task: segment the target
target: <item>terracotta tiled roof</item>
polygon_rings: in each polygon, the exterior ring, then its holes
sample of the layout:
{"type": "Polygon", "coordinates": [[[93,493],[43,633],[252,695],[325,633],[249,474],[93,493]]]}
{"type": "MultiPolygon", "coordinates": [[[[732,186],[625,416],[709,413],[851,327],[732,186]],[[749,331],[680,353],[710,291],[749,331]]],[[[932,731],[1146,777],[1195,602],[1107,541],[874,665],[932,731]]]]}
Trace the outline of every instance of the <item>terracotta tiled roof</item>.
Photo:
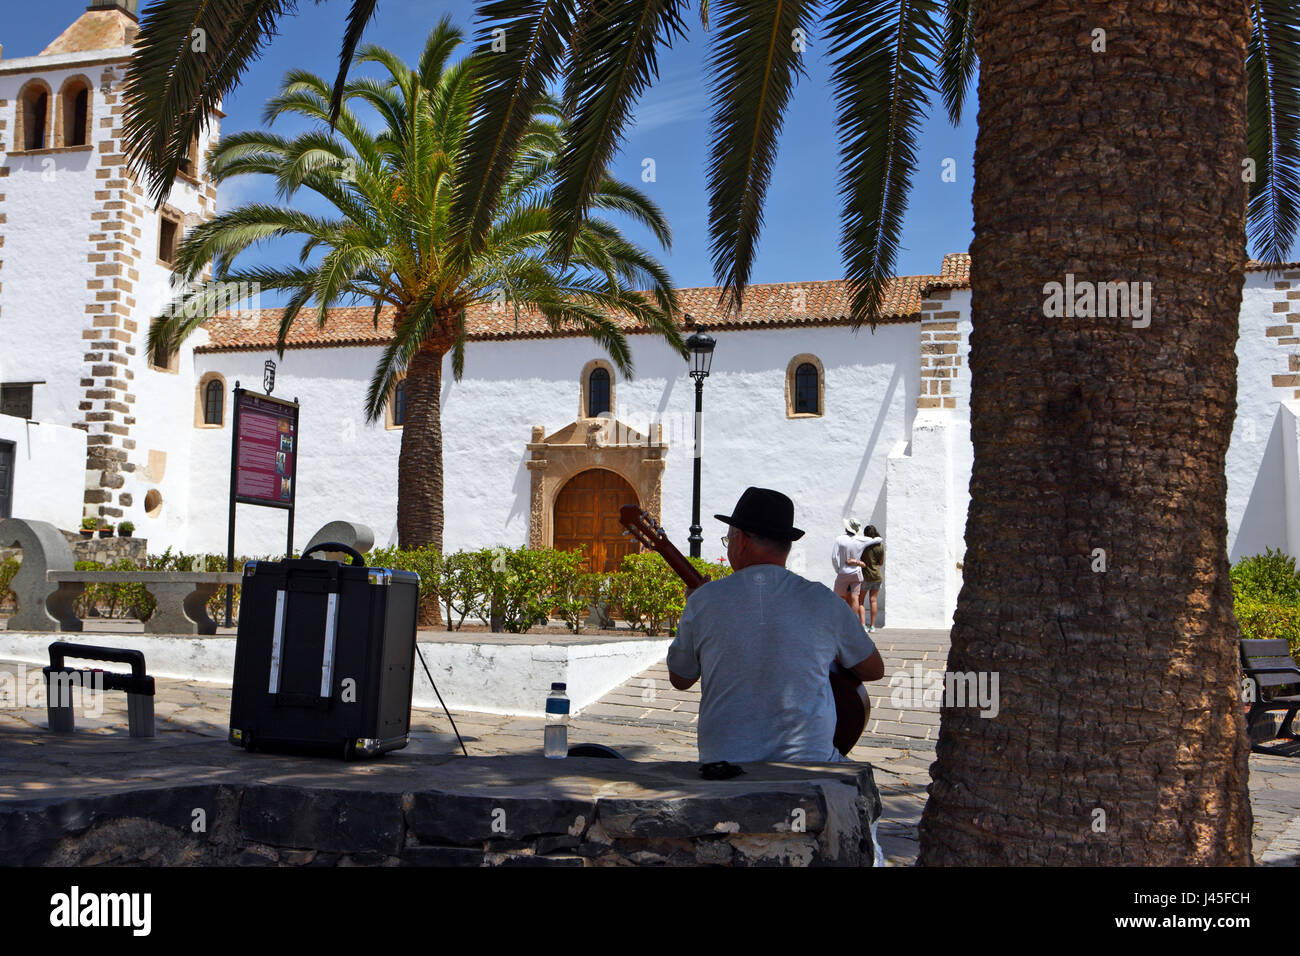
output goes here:
{"type": "Polygon", "coordinates": [[[932,291],[938,289],[946,289],[965,288],[969,287],[970,258],[969,254],[963,253],[945,254],[942,264],[940,276],[925,284],[921,290],[922,296],[926,296],[932,291]]]}
{"type": "MultiPolygon", "coordinates": [[[[968,288],[970,284],[970,255],[966,253],[954,253],[944,255],[940,275],[936,280],[923,285],[922,296],[935,289],[950,288],[968,288]]],[[[1246,262],[1245,271],[1250,272],[1279,271],[1285,269],[1294,269],[1300,267],[1300,263],[1291,262],[1285,263],[1265,263],[1254,260],[1246,262]]]]}
{"type": "Polygon", "coordinates": [[[947,280],[968,281],[970,268],[970,255],[966,253],[954,253],[944,255],[941,270],[941,278],[947,280]]]}
{"type": "MultiPolygon", "coordinates": [[[[725,316],[719,305],[720,288],[710,287],[677,290],[688,330],[699,325],[711,330],[729,330],[849,324],[850,298],[847,283],[841,280],[751,285],[746,291],[740,316],[725,316]]],[[[376,328],[373,307],[331,308],[324,328],[317,325],[315,310],[306,309],[296,320],[285,342],[289,348],[312,348],[385,344],[392,335],[393,319],[392,309],[382,311],[376,328]]],[[[264,350],[275,347],[281,310],[261,310],[217,317],[208,323],[209,343],[195,350],[201,352],[252,350],[264,350]]],[[[578,330],[552,331],[540,313],[521,312],[517,321],[513,309],[507,306],[496,311],[488,304],[472,307],[467,314],[468,339],[478,341],[582,335],[578,330]]],[[[932,275],[893,278],[886,291],[882,323],[915,321],[919,313],[922,287],[940,278],[932,275]]],[[[627,317],[618,323],[626,334],[646,333],[649,329],[627,317]]]]}
{"type": "Polygon", "coordinates": [[[40,55],[63,54],[111,49],[132,45],[140,28],[133,18],[120,9],[111,8],[86,11],[42,51],[40,55]]]}

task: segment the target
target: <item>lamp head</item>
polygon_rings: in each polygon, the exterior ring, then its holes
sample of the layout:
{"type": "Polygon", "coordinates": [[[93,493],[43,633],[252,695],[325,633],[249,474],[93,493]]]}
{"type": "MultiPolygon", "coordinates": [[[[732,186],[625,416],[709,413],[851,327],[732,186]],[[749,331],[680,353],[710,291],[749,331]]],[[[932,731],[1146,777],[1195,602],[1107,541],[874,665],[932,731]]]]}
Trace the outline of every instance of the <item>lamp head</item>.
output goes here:
{"type": "Polygon", "coordinates": [[[685,341],[690,353],[690,376],[700,382],[710,374],[711,363],[716,343],[715,338],[700,330],[695,332],[685,341]]]}

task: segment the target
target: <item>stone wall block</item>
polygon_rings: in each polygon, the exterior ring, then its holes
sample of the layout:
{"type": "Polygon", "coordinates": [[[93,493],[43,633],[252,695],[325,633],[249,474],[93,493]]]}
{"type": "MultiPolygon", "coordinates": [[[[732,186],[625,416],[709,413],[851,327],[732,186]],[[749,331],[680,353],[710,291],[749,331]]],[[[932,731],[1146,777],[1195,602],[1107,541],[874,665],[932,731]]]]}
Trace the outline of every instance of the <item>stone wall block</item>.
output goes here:
{"type": "Polygon", "coordinates": [[[408,833],[422,843],[455,846],[482,843],[496,839],[520,840],[542,836],[582,835],[595,816],[595,802],[557,794],[478,796],[458,792],[454,798],[443,799],[439,790],[416,793],[406,816],[408,833]]]}
{"type": "Polygon", "coordinates": [[[309,793],[298,787],[259,786],[246,789],[240,806],[239,827],[242,839],[281,846],[341,853],[376,852],[391,856],[399,853],[406,839],[400,795],[312,789],[309,793]]]}

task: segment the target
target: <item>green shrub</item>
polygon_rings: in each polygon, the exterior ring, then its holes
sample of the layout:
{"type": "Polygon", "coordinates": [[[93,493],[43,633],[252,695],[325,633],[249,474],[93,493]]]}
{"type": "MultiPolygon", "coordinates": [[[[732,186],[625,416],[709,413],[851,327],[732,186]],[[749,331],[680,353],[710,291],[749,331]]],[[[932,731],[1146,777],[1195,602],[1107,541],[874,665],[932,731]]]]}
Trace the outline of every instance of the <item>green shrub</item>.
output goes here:
{"type": "Polygon", "coordinates": [[[492,617],[500,619],[501,626],[509,633],[525,633],[533,627],[547,623],[552,605],[556,560],[555,555],[562,553],[547,549],[535,550],[523,548],[515,550],[494,549],[488,580],[488,590],[492,597],[491,606],[492,617]]]}
{"type": "Polygon", "coordinates": [[[494,556],[490,550],[468,552],[462,551],[442,558],[441,590],[440,597],[446,613],[447,630],[460,630],[466,617],[473,615],[486,620],[489,615],[486,594],[494,556]]]}
{"type": "MultiPolygon", "coordinates": [[[[210,598],[206,605],[209,616],[220,625],[225,624],[225,613],[226,587],[223,586],[210,598]]],[[[209,572],[225,572],[227,568],[227,555],[210,553],[202,556],[202,570],[209,572]]],[[[232,624],[237,626],[242,587],[237,583],[233,588],[231,604],[232,624]]],[[[251,560],[268,561],[279,560],[274,556],[266,556],[255,559],[236,555],[231,570],[241,574],[245,565],[251,560]]]]}
{"type": "Polygon", "coordinates": [[[1234,611],[1241,629],[1243,639],[1284,639],[1288,641],[1292,657],[1300,661],[1300,606],[1241,599],[1234,601],[1234,611]]]}
{"type": "Polygon", "coordinates": [[[593,602],[593,589],[599,587],[598,576],[585,572],[585,550],[581,548],[573,552],[548,550],[550,566],[548,571],[550,600],[550,614],[562,620],[571,633],[580,633],[593,602]]]}
{"type": "Polygon", "coordinates": [[[1240,561],[1229,571],[1236,599],[1283,605],[1300,605],[1300,576],[1295,569],[1295,558],[1270,548],[1262,555],[1256,555],[1240,561]]]}
{"type": "Polygon", "coordinates": [[[368,566],[413,572],[419,575],[419,625],[432,626],[439,623],[439,592],[442,573],[442,555],[430,546],[416,549],[376,548],[364,556],[368,566]]]}
{"type": "Polygon", "coordinates": [[[1293,659],[1300,660],[1300,579],[1293,557],[1270,548],[1262,555],[1256,555],[1240,560],[1230,571],[1234,595],[1234,610],[1244,639],[1287,639],[1293,659]]]}
{"type": "Polygon", "coordinates": [[[659,554],[652,552],[625,555],[613,586],[615,602],[622,616],[635,629],[654,637],[664,628],[672,630],[685,605],[685,585],[659,554]]]}
{"type": "Polygon", "coordinates": [[[713,581],[730,575],[734,569],[723,559],[712,562],[705,561],[703,558],[687,558],[692,566],[698,571],[713,581]]]}
{"type": "Polygon", "coordinates": [[[615,627],[615,614],[617,610],[617,594],[619,586],[619,573],[602,574],[593,573],[585,575],[585,585],[592,607],[595,609],[598,629],[611,629],[615,627]]]}
{"type": "MultiPolygon", "coordinates": [[[[106,602],[105,585],[86,584],[74,604],[75,612],[78,617],[85,618],[92,616],[92,611],[95,616],[100,615],[99,607],[106,602]]],[[[95,571],[104,570],[104,566],[100,562],[92,561],[74,561],[74,569],[80,571],[95,571]]]]}
{"type": "Polygon", "coordinates": [[[12,612],[16,610],[16,597],[11,590],[10,585],[20,566],[21,562],[19,558],[12,556],[0,560],[0,608],[7,609],[12,612]]]}

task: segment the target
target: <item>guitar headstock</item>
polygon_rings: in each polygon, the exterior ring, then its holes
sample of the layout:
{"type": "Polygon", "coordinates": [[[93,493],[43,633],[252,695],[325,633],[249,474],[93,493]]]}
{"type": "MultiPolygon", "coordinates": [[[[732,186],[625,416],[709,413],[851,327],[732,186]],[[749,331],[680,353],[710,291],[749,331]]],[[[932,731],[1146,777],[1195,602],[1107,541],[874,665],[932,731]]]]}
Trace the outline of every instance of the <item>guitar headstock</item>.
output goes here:
{"type": "Polygon", "coordinates": [[[646,547],[657,550],[662,539],[666,539],[666,535],[663,530],[648,513],[636,505],[629,504],[621,507],[619,513],[619,521],[625,527],[625,532],[646,547]]]}
{"type": "Polygon", "coordinates": [[[664,529],[648,514],[637,505],[621,506],[619,513],[619,521],[626,529],[625,533],[633,537],[645,547],[659,553],[689,588],[696,588],[707,582],[708,578],[695,569],[688,560],[672,543],[664,529]]]}

